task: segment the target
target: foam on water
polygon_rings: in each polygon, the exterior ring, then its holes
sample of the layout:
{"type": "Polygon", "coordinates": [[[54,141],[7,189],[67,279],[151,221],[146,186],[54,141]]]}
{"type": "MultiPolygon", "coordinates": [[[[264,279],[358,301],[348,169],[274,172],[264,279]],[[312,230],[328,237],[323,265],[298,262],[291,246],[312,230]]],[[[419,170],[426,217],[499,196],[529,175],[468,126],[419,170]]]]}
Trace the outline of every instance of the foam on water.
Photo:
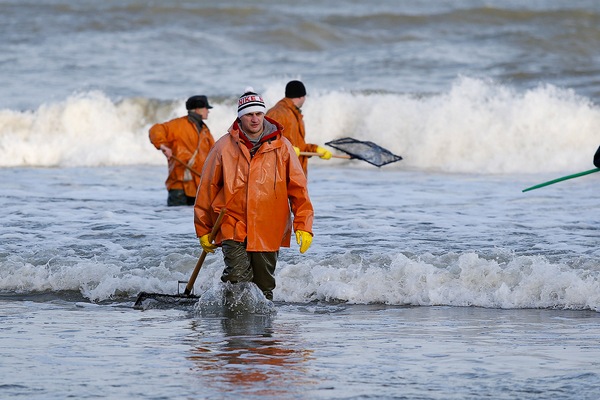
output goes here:
{"type": "MultiPolygon", "coordinates": [[[[474,253],[434,255],[424,254],[414,258],[401,253],[391,254],[386,260],[376,257],[361,257],[348,253],[330,261],[330,266],[308,261],[300,263],[281,262],[277,271],[278,287],[275,291],[275,299],[286,302],[345,301],[355,304],[379,303],[393,305],[435,305],[476,306],[492,308],[552,308],[600,310],[600,281],[597,275],[589,270],[551,262],[541,256],[516,256],[504,261],[486,259],[474,253]]],[[[22,293],[76,291],[93,301],[98,301],[133,296],[142,291],[175,294],[178,280],[188,281],[187,275],[161,265],[146,269],[129,269],[125,266],[109,265],[80,261],[77,265],[52,268],[42,268],[14,260],[3,264],[1,291],[22,293]]],[[[204,268],[195,291],[209,297],[221,298],[220,273],[222,265],[204,268]]]]}
{"type": "MultiPolygon", "coordinates": [[[[583,170],[590,165],[592,156],[598,144],[597,129],[600,124],[600,107],[571,91],[545,85],[530,90],[520,91],[494,82],[460,77],[446,94],[424,96],[311,90],[304,108],[308,142],[320,143],[346,136],[372,141],[404,157],[403,161],[385,168],[408,168],[422,170],[471,173],[528,173],[583,170]]],[[[151,125],[185,114],[183,98],[162,104],[148,99],[133,98],[114,102],[99,92],[89,92],[72,96],[61,102],[41,105],[37,110],[21,112],[7,109],[0,111],[0,167],[27,166],[45,167],[66,166],[93,166],[149,164],[164,165],[164,158],[148,141],[148,130],[151,125]]],[[[207,123],[216,139],[224,134],[235,118],[234,98],[215,101],[207,123]]],[[[284,82],[278,81],[262,89],[268,107],[274,105],[282,95],[284,82]]],[[[325,165],[337,165],[338,160],[325,165]]]]}
{"type": "Polygon", "coordinates": [[[243,282],[236,284],[226,283],[217,283],[203,292],[194,308],[194,312],[202,316],[227,316],[232,317],[252,314],[259,315],[272,315],[276,314],[276,309],[272,301],[266,299],[261,291],[255,284],[243,282]]]}
{"type": "MultiPolygon", "coordinates": [[[[325,266],[310,261],[299,264],[281,262],[277,272],[278,288],[274,291],[277,301],[305,303],[318,300],[359,304],[475,306],[490,308],[532,308],[589,309],[600,311],[600,281],[597,274],[585,269],[575,269],[567,265],[553,263],[540,256],[516,256],[505,262],[485,259],[474,253],[435,256],[426,254],[414,259],[401,253],[391,255],[389,264],[381,264],[381,260],[364,259],[348,254],[335,261],[346,264],[325,266]]],[[[93,301],[100,301],[133,296],[142,291],[175,294],[178,280],[188,281],[188,275],[170,270],[163,265],[147,269],[128,270],[123,267],[82,262],[77,265],[52,269],[14,263],[3,263],[1,292],[23,293],[80,291],[83,296],[93,301]]],[[[222,265],[204,269],[196,288],[207,300],[202,311],[207,312],[215,305],[208,298],[222,294],[219,277],[222,265]]],[[[256,305],[256,301],[246,303],[256,305]]]]}
{"type": "Polygon", "coordinates": [[[491,308],[552,308],[600,310],[600,282],[596,274],[590,275],[590,271],[585,269],[574,269],[566,265],[552,263],[543,257],[533,256],[515,256],[505,261],[488,260],[474,253],[434,255],[426,254],[412,258],[400,253],[390,255],[389,260],[382,265],[381,261],[347,254],[334,261],[334,265],[327,266],[297,265],[287,265],[279,267],[279,278],[282,288],[276,295],[286,301],[304,302],[313,300],[344,301],[357,304],[380,303],[394,305],[434,305],[475,306],[491,308]]]}
{"type": "MultiPolygon", "coordinates": [[[[304,303],[316,301],[343,302],[362,304],[476,306],[494,308],[551,308],[600,310],[600,267],[597,261],[598,206],[594,196],[596,186],[594,176],[529,194],[520,193],[523,178],[508,175],[492,178],[391,170],[346,167],[313,167],[310,172],[310,191],[317,214],[314,227],[315,239],[309,252],[301,256],[296,245],[281,250],[274,300],[304,303]]],[[[162,185],[163,167],[134,167],[70,169],[2,169],[0,175],[11,182],[0,201],[6,213],[0,235],[3,245],[0,255],[0,292],[24,295],[78,293],[92,301],[129,301],[141,292],[176,294],[179,281],[187,282],[201,252],[193,228],[191,207],[172,208],[164,206],[166,193],[162,185]],[[16,202],[19,195],[35,185],[36,202],[16,202]],[[66,193],[55,188],[69,187],[66,193]]],[[[220,251],[206,259],[194,288],[197,294],[218,292],[223,263],[220,251]]]]}

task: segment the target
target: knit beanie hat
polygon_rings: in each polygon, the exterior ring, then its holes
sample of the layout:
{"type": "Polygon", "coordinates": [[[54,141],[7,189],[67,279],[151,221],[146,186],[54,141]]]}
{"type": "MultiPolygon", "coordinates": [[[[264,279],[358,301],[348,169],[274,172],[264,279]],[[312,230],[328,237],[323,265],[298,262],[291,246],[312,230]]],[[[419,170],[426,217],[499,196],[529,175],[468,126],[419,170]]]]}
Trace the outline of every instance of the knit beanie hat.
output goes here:
{"type": "Polygon", "coordinates": [[[243,95],[239,97],[238,102],[238,118],[246,114],[256,112],[266,112],[266,107],[264,101],[260,95],[256,93],[252,87],[248,87],[243,95]]]}
{"type": "Polygon", "coordinates": [[[288,82],[285,89],[285,97],[290,98],[298,98],[302,97],[306,95],[306,90],[304,85],[301,81],[295,80],[288,82]]]}

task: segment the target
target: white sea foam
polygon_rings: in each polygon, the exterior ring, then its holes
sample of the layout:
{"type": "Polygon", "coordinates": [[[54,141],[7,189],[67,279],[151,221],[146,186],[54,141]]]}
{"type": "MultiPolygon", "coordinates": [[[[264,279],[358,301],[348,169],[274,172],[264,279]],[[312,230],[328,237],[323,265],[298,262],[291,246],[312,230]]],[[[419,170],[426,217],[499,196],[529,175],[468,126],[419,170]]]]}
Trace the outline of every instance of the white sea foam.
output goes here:
{"type": "MultiPolygon", "coordinates": [[[[576,172],[591,166],[591,158],[598,145],[597,129],[600,124],[600,108],[571,91],[545,85],[531,90],[519,91],[496,83],[460,77],[446,94],[424,96],[311,90],[303,109],[307,130],[307,141],[319,144],[345,136],[374,142],[403,157],[403,161],[387,167],[465,173],[529,173],[567,171],[576,172]]],[[[183,98],[164,103],[137,98],[114,102],[98,91],[74,95],[61,102],[41,105],[37,110],[21,112],[7,109],[0,111],[0,167],[25,166],[102,166],[107,165],[164,164],[164,158],[148,141],[148,130],[151,125],[185,114],[183,98]]],[[[215,102],[207,123],[216,139],[224,134],[235,118],[234,98],[215,102]]],[[[282,82],[275,82],[266,88],[263,94],[268,107],[275,105],[283,91],[282,82]]],[[[324,165],[334,165],[340,162],[335,160],[324,165]]]]}
{"type": "Polygon", "coordinates": [[[474,253],[435,256],[428,254],[413,258],[400,253],[390,255],[389,265],[382,267],[380,260],[361,259],[357,262],[350,254],[340,258],[339,262],[346,263],[328,266],[300,264],[280,266],[279,271],[280,290],[276,294],[285,301],[302,302],[317,300],[342,301],[358,304],[380,303],[394,305],[428,305],[476,306],[490,308],[545,308],[590,309],[600,311],[600,281],[583,269],[574,269],[563,264],[551,262],[540,256],[515,256],[505,262],[485,259],[474,253]]]}
{"type": "MultiPolygon", "coordinates": [[[[553,262],[541,256],[515,256],[506,261],[489,260],[474,253],[434,255],[428,254],[413,258],[402,253],[391,253],[387,265],[382,265],[381,257],[355,257],[349,254],[338,257],[336,265],[324,265],[311,259],[298,263],[280,262],[277,271],[278,286],[274,292],[276,301],[305,303],[319,300],[360,304],[472,306],[509,309],[530,308],[590,309],[600,312],[600,279],[586,269],[573,268],[560,262],[553,262]]],[[[129,269],[127,265],[109,265],[82,260],[78,264],[53,268],[36,266],[14,259],[2,264],[0,291],[22,293],[77,291],[92,301],[100,301],[136,295],[140,292],[177,294],[177,281],[187,281],[189,272],[173,271],[163,264],[148,268],[129,269]]],[[[222,263],[218,260],[211,266],[204,268],[195,289],[206,298],[199,311],[206,312],[217,306],[211,298],[223,292],[220,276],[222,263]]],[[[250,305],[265,307],[255,299],[250,305]]]]}
{"type": "MultiPolygon", "coordinates": [[[[523,177],[467,176],[393,170],[363,169],[347,167],[315,167],[310,170],[310,190],[316,212],[313,246],[302,256],[295,245],[281,250],[274,300],[295,303],[327,301],[361,304],[476,306],[494,308],[529,308],[600,309],[600,267],[597,261],[598,204],[594,196],[597,180],[595,175],[528,194],[520,193],[523,177]]],[[[0,202],[5,214],[0,232],[1,243],[0,292],[22,294],[75,292],[92,301],[131,299],[141,292],[177,294],[179,281],[187,282],[201,252],[193,229],[192,208],[164,206],[166,192],[162,186],[163,167],[131,166],[114,168],[0,169],[3,180],[10,181],[0,202]],[[35,187],[36,202],[18,201],[30,187],[35,187]]],[[[219,292],[223,259],[219,251],[207,258],[194,287],[197,294],[219,292]]]]}

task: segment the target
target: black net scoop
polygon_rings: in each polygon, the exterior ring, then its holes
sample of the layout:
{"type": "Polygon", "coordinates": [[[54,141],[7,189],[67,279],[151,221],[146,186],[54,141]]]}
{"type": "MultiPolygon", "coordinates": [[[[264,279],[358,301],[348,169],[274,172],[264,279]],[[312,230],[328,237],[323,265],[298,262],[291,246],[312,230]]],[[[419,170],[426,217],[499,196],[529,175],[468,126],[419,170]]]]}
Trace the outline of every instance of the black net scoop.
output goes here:
{"type": "Polygon", "coordinates": [[[380,167],[387,164],[402,160],[401,156],[396,155],[374,143],[369,141],[362,141],[348,137],[327,142],[326,145],[341,151],[347,154],[352,158],[363,160],[375,166],[380,167]]]}

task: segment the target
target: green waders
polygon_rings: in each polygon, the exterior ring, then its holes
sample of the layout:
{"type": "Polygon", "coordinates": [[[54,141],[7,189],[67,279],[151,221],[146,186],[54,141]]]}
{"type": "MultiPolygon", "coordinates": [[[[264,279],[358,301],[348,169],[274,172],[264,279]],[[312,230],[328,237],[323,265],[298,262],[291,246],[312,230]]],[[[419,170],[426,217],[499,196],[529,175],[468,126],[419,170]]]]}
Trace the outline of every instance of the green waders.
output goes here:
{"type": "Polygon", "coordinates": [[[190,197],[186,195],[183,189],[173,189],[168,191],[167,206],[185,206],[194,205],[195,197],[190,197]]]}
{"type": "Polygon", "coordinates": [[[267,299],[272,300],[274,296],[272,292],[276,286],[274,274],[279,252],[246,252],[246,243],[238,242],[231,240],[225,240],[222,244],[222,249],[224,257],[225,268],[221,277],[221,281],[234,283],[243,282],[254,282],[263,293],[267,299]]]}

